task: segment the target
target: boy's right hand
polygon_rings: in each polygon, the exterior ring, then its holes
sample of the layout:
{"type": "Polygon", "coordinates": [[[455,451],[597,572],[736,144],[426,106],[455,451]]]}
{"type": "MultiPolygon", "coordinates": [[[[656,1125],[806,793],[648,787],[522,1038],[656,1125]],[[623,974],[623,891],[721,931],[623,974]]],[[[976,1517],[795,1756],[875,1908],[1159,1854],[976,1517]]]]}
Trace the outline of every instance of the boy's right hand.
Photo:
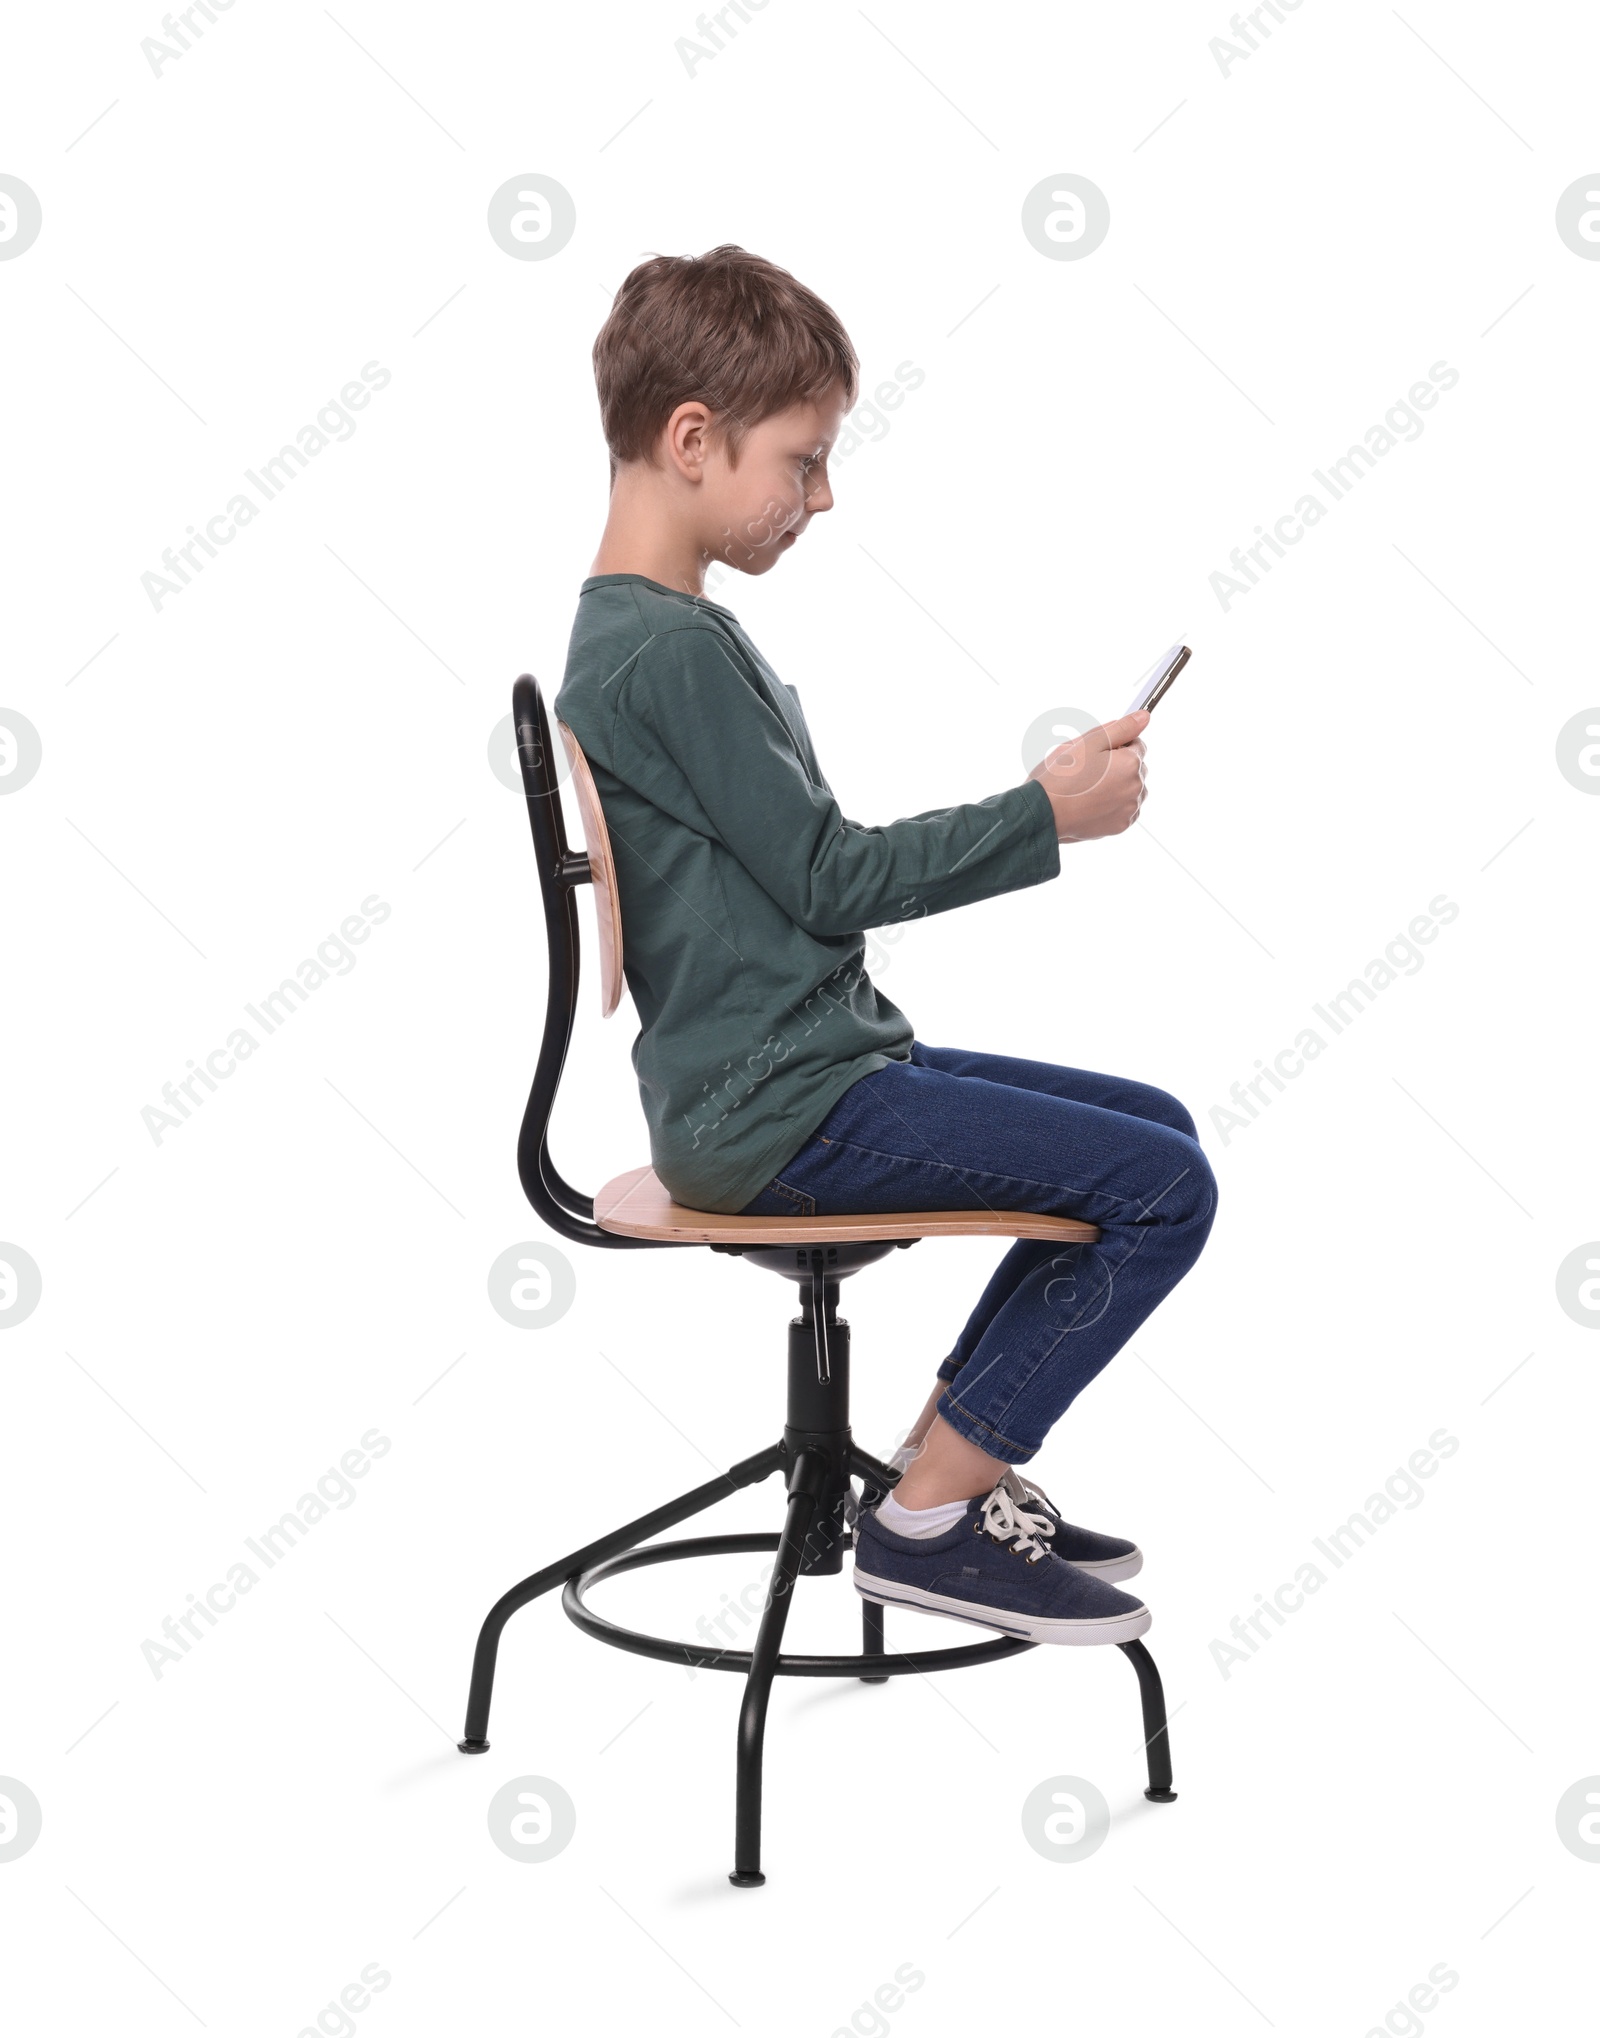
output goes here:
{"type": "Polygon", "coordinates": [[[1144,744],[1140,737],[1150,718],[1148,710],[1139,710],[1088,730],[1082,737],[1054,747],[1028,776],[1044,785],[1055,816],[1058,841],[1086,840],[1123,832],[1135,822],[1145,793],[1144,744]]]}

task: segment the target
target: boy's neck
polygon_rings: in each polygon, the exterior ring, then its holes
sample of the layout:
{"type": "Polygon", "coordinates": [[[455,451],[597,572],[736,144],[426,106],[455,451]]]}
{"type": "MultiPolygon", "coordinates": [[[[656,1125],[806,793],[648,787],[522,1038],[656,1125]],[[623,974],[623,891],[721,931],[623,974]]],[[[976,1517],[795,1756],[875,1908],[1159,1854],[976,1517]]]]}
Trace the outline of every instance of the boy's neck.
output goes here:
{"type": "Polygon", "coordinates": [[[658,490],[625,473],[619,473],[611,498],[606,522],[590,575],[633,573],[694,596],[703,596],[705,571],[710,555],[703,550],[694,534],[668,513],[658,490]]]}

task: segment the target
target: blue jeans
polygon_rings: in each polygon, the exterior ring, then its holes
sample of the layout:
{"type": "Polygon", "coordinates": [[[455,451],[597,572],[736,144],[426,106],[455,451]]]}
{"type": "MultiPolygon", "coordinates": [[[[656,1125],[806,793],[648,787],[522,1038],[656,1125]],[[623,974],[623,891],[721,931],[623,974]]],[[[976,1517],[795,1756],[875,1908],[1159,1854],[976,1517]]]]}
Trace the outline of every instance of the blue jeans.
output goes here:
{"type": "Polygon", "coordinates": [[[1093,1245],[1019,1240],[1006,1252],[938,1376],[948,1383],[936,1406],[947,1423],[983,1451],[1012,1465],[1032,1459],[1055,1422],[1194,1264],[1211,1230],[1217,1187],[1188,1110],[1169,1093],[1135,1081],[1023,1059],[914,1044],[909,1062],[893,1062],[853,1083],[781,1173],[740,1214],[806,1216],[946,1209],[1021,1210],[1093,1222],[1101,1233],[1093,1245]]]}

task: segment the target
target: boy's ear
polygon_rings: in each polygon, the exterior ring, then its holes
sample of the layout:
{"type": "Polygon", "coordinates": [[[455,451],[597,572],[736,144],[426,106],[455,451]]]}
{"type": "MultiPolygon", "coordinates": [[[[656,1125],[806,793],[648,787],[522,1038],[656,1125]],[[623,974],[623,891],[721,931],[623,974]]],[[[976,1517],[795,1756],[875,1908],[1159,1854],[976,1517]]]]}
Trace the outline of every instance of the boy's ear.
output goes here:
{"type": "Polygon", "coordinates": [[[664,429],[663,442],[667,461],[684,479],[697,483],[702,480],[709,446],[712,414],[706,405],[697,401],[688,401],[675,408],[664,429]]]}

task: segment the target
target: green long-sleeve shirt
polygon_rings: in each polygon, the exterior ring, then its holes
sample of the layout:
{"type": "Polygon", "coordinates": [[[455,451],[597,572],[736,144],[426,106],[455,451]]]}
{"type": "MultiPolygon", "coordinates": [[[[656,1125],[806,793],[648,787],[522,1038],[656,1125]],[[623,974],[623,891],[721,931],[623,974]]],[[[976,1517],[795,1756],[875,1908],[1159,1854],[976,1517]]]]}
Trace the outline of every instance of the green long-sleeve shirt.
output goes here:
{"type": "Polygon", "coordinates": [[[1060,855],[1049,798],[1038,781],[1025,780],[992,797],[870,827],[845,819],[819,766],[795,689],[777,678],[728,609],[628,572],[584,580],[555,712],[574,732],[594,773],[617,865],[626,979],[642,1023],[632,1050],[656,1173],[677,1201],[691,1208],[735,1213],[777,1175],[852,1082],[894,1060],[909,1060],[913,1027],[864,972],[864,930],[947,910],[1057,876],[1060,855]]]}

